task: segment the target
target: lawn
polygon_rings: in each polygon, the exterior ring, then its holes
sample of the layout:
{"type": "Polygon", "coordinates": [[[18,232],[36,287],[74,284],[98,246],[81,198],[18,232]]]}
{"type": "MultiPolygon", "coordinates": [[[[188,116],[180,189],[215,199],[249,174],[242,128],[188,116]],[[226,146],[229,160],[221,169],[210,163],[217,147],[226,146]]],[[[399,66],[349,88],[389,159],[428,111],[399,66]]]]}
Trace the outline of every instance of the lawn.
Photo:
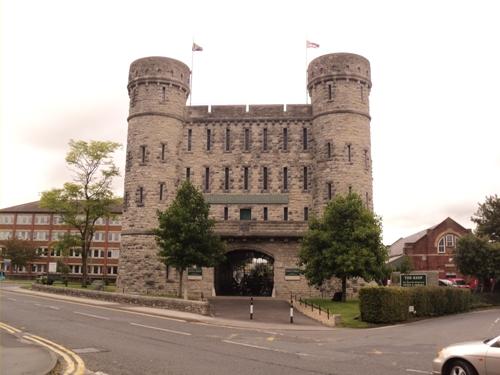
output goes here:
{"type": "Polygon", "coordinates": [[[330,313],[337,314],[341,314],[341,322],[340,326],[350,328],[367,328],[375,326],[369,323],[364,322],[360,320],[359,301],[357,300],[352,300],[344,302],[335,302],[328,299],[321,299],[308,299],[307,303],[313,303],[315,306],[320,305],[322,310],[328,308],[330,311],[330,313]]]}

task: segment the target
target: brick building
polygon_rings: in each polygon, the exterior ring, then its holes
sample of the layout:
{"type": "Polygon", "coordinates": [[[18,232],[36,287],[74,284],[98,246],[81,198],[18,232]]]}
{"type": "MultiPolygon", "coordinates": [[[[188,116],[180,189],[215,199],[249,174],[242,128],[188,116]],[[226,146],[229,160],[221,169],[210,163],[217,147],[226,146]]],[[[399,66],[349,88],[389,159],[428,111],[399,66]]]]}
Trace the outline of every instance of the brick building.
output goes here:
{"type": "Polygon", "coordinates": [[[156,210],[164,210],[173,199],[181,182],[187,178],[201,189],[211,206],[211,216],[217,221],[216,230],[228,244],[227,262],[215,268],[199,269],[194,265],[186,274],[186,284],[191,297],[250,293],[237,287],[255,269],[265,264],[271,273],[269,289],[257,294],[287,297],[290,292],[306,294],[316,293],[298,272],[297,258],[300,240],[306,230],[308,217],[312,214],[321,214],[327,202],[336,194],[358,193],[369,207],[373,208],[369,100],[371,85],[369,61],[360,55],[337,53],[318,57],[309,64],[307,87],[312,104],[278,105],[253,105],[185,106],[190,93],[190,69],[182,62],[167,57],[149,57],[136,60],[131,64],[127,88],[130,99],[125,173],[123,227],[118,283],[120,289],[131,292],[172,293],[177,289],[178,275],[172,267],[166,267],[158,260],[158,250],[152,230],[157,226],[156,210]]]}
{"type": "MultiPolygon", "coordinates": [[[[62,223],[59,215],[55,214],[48,209],[40,208],[38,201],[7,208],[0,209],[0,241],[12,238],[16,238],[32,241],[37,247],[38,258],[26,267],[19,269],[10,265],[0,256],[0,269],[8,275],[30,278],[47,274],[49,262],[56,262],[64,259],[65,263],[70,266],[70,278],[79,278],[82,272],[80,249],[71,249],[69,256],[65,259],[50,246],[66,233],[71,233],[74,229],[62,223]]],[[[117,278],[121,236],[121,207],[117,207],[114,211],[116,218],[107,220],[102,218],[97,222],[97,226],[88,260],[88,274],[90,278],[105,278],[113,280],[117,278]]]]}
{"type": "Polygon", "coordinates": [[[391,245],[389,253],[390,257],[389,262],[395,264],[405,255],[409,257],[413,269],[417,271],[425,270],[428,271],[439,271],[439,278],[454,277],[461,276],[454,262],[453,257],[458,239],[464,235],[470,233],[470,229],[465,228],[449,217],[440,223],[427,229],[398,240],[391,245]]]}

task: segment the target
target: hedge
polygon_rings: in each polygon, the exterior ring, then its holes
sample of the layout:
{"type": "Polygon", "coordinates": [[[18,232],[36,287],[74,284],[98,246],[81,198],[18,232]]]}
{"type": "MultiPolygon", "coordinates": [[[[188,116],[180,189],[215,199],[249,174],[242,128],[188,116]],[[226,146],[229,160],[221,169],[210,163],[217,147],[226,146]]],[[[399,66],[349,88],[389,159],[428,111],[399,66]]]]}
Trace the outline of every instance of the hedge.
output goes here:
{"type": "Polygon", "coordinates": [[[371,287],[361,289],[359,293],[361,318],[364,321],[374,323],[391,323],[405,321],[410,317],[409,306],[414,306],[414,316],[421,317],[437,316],[469,311],[471,304],[471,294],[469,290],[465,289],[441,287],[371,287]]]}

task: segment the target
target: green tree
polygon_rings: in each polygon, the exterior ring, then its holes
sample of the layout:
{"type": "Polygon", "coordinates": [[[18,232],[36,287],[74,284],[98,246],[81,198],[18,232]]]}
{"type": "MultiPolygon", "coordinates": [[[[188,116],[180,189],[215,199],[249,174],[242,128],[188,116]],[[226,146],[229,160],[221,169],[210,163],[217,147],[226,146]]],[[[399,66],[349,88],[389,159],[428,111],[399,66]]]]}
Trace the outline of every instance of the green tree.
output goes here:
{"type": "Polygon", "coordinates": [[[88,142],[71,140],[69,144],[70,149],[66,156],[66,162],[69,168],[74,173],[73,181],[65,183],[62,189],[54,189],[42,193],[40,206],[51,210],[61,215],[63,222],[76,229],[78,233],[82,260],[82,286],[87,287],[87,260],[96,226],[96,221],[100,218],[108,218],[113,216],[113,208],[122,201],[115,197],[111,189],[112,179],[120,174],[112,158],[112,154],[120,147],[119,143],[104,141],[92,141],[88,142]]]}
{"type": "Polygon", "coordinates": [[[17,266],[18,268],[27,266],[29,262],[30,263],[37,258],[36,247],[32,241],[13,238],[12,239],[4,240],[0,243],[0,245],[3,249],[3,252],[2,252],[4,259],[10,259],[13,268],[17,266]]]}
{"type": "Polygon", "coordinates": [[[214,266],[224,259],[225,246],[220,237],[214,234],[213,229],[216,221],[209,218],[209,204],[205,202],[203,194],[188,181],[185,181],[178,190],[175,198],[171,204],[164,212],[157,211],[159,226],[154,232],[160,249],[159,254],[165,265],[175,267],[179,273],[180,280],[179,287],[179,297],[183,296],[183,273],[189,266],[208,267],[214,266]]]}
{"type": "Polygon", "coordinates": [[[476,277],[480,282],[481,292],[483,292],[485,284],[489,283],[490,278],[500,276],[500,268],[496,268],[499,264],[495,265],[497,247],[492,244],[485,237],[478,237],[472,234],[467,234],[459,239],[455,252],[454,259],[457,266],[462,274],[476,277]]]}
{"type": "Polygon", "coordinates": [[[475,223],[477,224],[476,233],[479,236],[485,236],[494,242],[500,242],[500,198],[496,195],[486,197],[485,203],[479,204],[479,207],[475,214],[471,219],[475,223]]]}
{"type": "Polygon", "coordinates": [[[339,277],[342,282],[343,302],[346,298],[347,278],[361,277],[368,281],[382,278],[387,252],[386,247],[382,244],[381,235],[382,231],[380,219],[364,206],[360,197],[356,194],[350,194],[345,197],[340,195],[328,203],[321,219],[314,218],[310,221],[308,230],[304,237],[299,255],[299,260],[304,269],[304,273],[310,284],[320,287],[324,282],[332,277],[339,277]]]}
{"type": "Polygon", "coordinates": [[[67,263],[67,258],[69,255],[71,249],[76,247],[81,248],[81,240],[80,236],[66,233],[62,238],[52,244],[52,248],[57,252],[61,254],[62,259],[57,261],[57,272],[61,273],[63,281],[66,286],[68,285],[68,279],[70,268],[67,263]]]}

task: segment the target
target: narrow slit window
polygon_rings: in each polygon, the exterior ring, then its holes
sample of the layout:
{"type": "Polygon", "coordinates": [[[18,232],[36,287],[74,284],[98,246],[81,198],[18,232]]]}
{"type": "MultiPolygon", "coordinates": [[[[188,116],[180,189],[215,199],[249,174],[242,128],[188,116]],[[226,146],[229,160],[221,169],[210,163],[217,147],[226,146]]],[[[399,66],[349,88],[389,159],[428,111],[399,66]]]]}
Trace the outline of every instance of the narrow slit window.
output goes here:
{"type": "Polygon", "coordinates": [[[289,168],[285,167],[283,169],[283,190],[288,190],[288,169],[289,168]]]}
{"type": "Polygon", "coordinates": [[[250,129],[246,128],[244,130],[244,149],[245,151],[249,151],[250,149],[250,129]]]}
{"type": "Polygon", "coordinates": [[[263,220],[266,221],[268,220],[268,207],[263,207],[263,220]]]}
{"type": "Polygon", "coordinates": [[[308,167],[303,167],[303,190],[308,190],[308,167]]]}
{"type": "Polygon", "coordinates": [[[244,167],[244,190],[248,190],[249,188],[249,169],[248,167],[244,167]]]}
{"type": "Polygon", "coordinates": [[[161,160],[164,161],[166,160],[166,144],[163,144],[162,142],[161,147],[161,160]]]}
{"type": "Polygon", "coordinates": [[[186,170],[186,180],[189,181],[191,176],[191,171],[190,167],[187,167],[186,170]]]}
{"type": "Polygon", "coordinates": [[[303,150],[307,150],[308,148],[308,130],[307,128],[303,128],[303,150]]]}
{"type": "Polygon", "coordinates": [[[263,150],[266,151],[267,151],[268,147],[268,130],[269,129],[265,128],[263,130],[263,150]]]}
{"type": "Polygon", "coordinates": [[[138,202],[139,204],[143,204],[144,202],[144,189],[143,187],[139,187],[139,193],[138,202]]]}
{"type": "Polygon", "coordinates": [[[141,147],[140,145],[141,151],[141,163],[143,163],[143,165],[146,161],[146,147],[147,146],[143,145],[141,147]]]}
{"type": "Polygon", "coordinates": [[[162,101],[165,101],[166,99],[166,89],[163,85],[162,90],[162,101]]]}
{"type": "Polygon", "coordinates": [[[228,220],[228,215],[229,217],[228,212],[229,214],[228,210],[228,207],[224,207],[224,220],[228,220]]]}
{"type": "Polygon", "coordinates": [[[352,147],[349,143],[349,145],[347,145],[348,159],[349,162],[353,161],[352,160],[352,147]]]}
{"type": "Polygon", "coordinates": [[[188,134],[187,147],[187,151],[191,151],[192,147],[192,129],[188,129],[188,134]]]}
{"type": "Polygon", "coordinates": [[[210,169],[211,168],[207,167],[205,169],[205,189],[207,192],[210,188],[210,169]]]}
{"type": "Polygon", "coordinates": [[[283,150],[286,151],[288,150],[288,128],[283,128],[283,150]]]}
{"type": "Polygon", "coordinates": [[[211,129],[207,129],[206,134],[206,150],[209,151],[211,150],[211,129]]]}
{"type": "Polygon", "coordinates": [[[328,99],[331,100],[332,100],[332,85],[330,84],[328,84],[328,99]]]}
{"type": "Polygon", "coordinates": [[[165,183],[160,183],[159,186],[159,199],[160,201],[164,200],[165,196],[165,183]]]}
{"type": "Polygon", "coordinates": [[[284,221],[288,221],[288,207],[284,207],[283,212],[283,219],[284,221]]]}
{"type": "Polygon", "coordinates": [[[331,200],[332,198],[332,185],[331,183],[327,183],[327,192],[328,200],[331,200]]]}
{"type": "Polygon", "coordinates": [[[230,129],[228,128],[226,128],[225,137],[225,151],[230,151],[230,129]]]}
{"type": "Polygon", "coordinates": [[[267,167],[263,167],[263,190],[267,190],[268,188],[268,169],[267,167]]]}
{"type": "Polygon", "coordinates": [[[349,194],[352,194],[352,187],[350,184],[348,190],[349,190],[349,194]]]}
{"type": "Polygon", "coordinates": [[[308,207],[304,207],[304,221],[308,221],[309,213],[309,209],[308,207]]]}
{"type": "Polygon", "coordinates": [[[329,141],[327,144],[327,158],[330,159],[331,157],[331,144],[329,141]]]}
{"type": "Polygon", "coordinates": [[[229,169],[227,166],[224,170],[224,190],[229,190],[229,169]]]}

